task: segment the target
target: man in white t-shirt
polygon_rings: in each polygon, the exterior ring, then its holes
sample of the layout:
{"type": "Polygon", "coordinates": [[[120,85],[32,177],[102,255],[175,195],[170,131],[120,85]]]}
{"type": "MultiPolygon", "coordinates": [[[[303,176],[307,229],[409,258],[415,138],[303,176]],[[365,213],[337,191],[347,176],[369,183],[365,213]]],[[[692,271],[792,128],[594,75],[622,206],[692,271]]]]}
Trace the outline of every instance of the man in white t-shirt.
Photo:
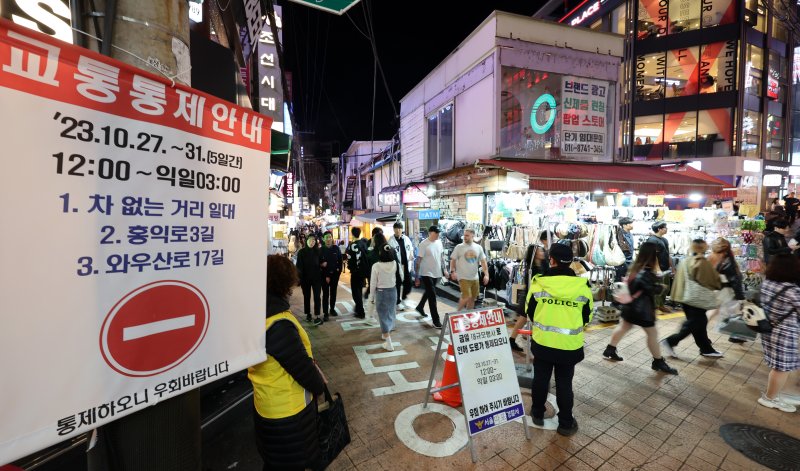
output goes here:
{"type": "MultiPolygon", "coordinates": [[[[442,261],[443,247],[439,237],[440,230],[436,225],[429,227],[428,237],[419,244],[415,270],[416,276],[415,284],[418,288],[422,282],[426,291],[415,309],[424,317],[428,317],[424,310],[424,306],[427,299],[433,324],[437,329],[442,327],[437,308],[435,285],[443,275],[442,270],[442,261]]],[[[447,276],[446,272],[443,276],[447,276]]]]}
{"type": "Polygon", "coordinates": [[[461,294],[458,307],[459,311],[465,309],[472,309],[479,294],[479,263],[483,270],[483,285],[488,284],[488,266],[486,257],[481,246],[473,242],[475,234],[474,229],[465,229],[462,243],[457,245],[452,251],[450,261],[450,269],[451,279],[459,283],[461,294]]]}

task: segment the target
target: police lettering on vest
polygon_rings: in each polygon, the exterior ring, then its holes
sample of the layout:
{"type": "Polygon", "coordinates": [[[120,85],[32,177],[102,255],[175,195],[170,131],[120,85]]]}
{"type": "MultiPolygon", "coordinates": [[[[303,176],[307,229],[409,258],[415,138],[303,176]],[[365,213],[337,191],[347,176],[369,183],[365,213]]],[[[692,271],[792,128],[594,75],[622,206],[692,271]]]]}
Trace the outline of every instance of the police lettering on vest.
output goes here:
{"type": "Polygon", "coordinates": [[[541,302],[545,304],[549,304],[556,305],[578,308],[582,307],[582,304],[576,302],[551,298],[543,298],[541,299],[537,299],[537,302],[541,302]]]}

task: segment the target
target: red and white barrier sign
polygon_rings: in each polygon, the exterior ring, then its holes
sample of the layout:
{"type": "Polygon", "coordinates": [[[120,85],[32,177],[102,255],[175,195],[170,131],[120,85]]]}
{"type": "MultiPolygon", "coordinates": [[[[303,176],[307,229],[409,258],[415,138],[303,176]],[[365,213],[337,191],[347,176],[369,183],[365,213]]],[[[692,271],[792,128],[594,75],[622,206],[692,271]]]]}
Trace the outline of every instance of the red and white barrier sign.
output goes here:
{"type": "Polygon", "coordinates": [[[0,465],[265,360],[264,342],[270,133],[271,119],[133,67],[0,19],[0,140],[3,144],[0,177],[3,229],[0,233],[0,370],[0,465]]]}

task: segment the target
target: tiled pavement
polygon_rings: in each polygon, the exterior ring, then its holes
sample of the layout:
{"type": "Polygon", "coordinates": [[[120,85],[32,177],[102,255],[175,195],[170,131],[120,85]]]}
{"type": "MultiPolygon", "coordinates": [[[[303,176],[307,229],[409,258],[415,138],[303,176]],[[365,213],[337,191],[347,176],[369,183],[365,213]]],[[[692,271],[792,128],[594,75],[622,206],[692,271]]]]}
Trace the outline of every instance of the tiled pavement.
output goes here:
{"type": "MultiPolygon", "coordinates": [[[[395,429],[396,416],[407,407],[424,402],[424,389],[381,395],[387,387],[402,381],[427,383],[434,354],[431,339],[438,331],[416,320],[416,313],[405,317],[414,322],[398,322],[392,339],[401,344],[393,356],[371,360],[376,368],[404,364],[405,369],[389,372],[386,368],[367,374],[356,356],[354,347],[381,343],[379,329],[346,330],[353,316],[345,315],[318,328],[308,328],[317,359],[330,380],[331,389],[343,395],[353,441],[329,468],[334,470],[507,469],[532,470],[748,470],[765,469],[729,447],[718,434],[720,424],[739,422],[758,424],[800,438],[800,416],[763,408],[755,402],[766,382],[768,370],[763,363],[760,343],[736,345],[712,333],[716,348],[726,354],[722,360],[708,360],[700,356],[690,336],[675,350],[685,360],[669,360],[679,371],[678,377],[653,373],[642,330],[632,330],[618,347],[624,363],[605,362],[600,356],[611,334],[611,327],[586,333],[586,359],[576,368],[574,412],[581,428],[577,435],[567,439],[549,431],[531,429],[532,439],[526,441],[522,423],[511,423],[476,437],[479,462],[474,465],[464,441],[452,448],[440,444],[454,434],[454,423],[441,414],[424,414],[413,420],[413,429],[420,438],[437,444],[431,448],[450,455],[436,458],[417,453],[403,443],[395,429]]],[[[674,317],[657,323],[662,337],[677,329],[682,318],[674,317]]],[[[298,289],[292,300],[294,312],[300,316],[302,301],[298,289]]],[[[530,406],[530,390],[522,389],[527,412],[530,406]]],[[[350,294],[340,287],[339,300],[351,301],[350,294]]],[[[440,302],[440,313],[455,309],[452,304],[440,302]]],[[[418,300],[421,292],[416,289],[409,298],[418,300]]],[[[398,425],[404,435],[408,435],[409,426],[398,425]]],[[[524,363],[524,356],[515,354],[516,362],[524,363]]],[[[799,378],[793,377],[789,382],[795,388],[799,378]]],[[[382,353],[379,347],[366,353],[382,353]]]]}

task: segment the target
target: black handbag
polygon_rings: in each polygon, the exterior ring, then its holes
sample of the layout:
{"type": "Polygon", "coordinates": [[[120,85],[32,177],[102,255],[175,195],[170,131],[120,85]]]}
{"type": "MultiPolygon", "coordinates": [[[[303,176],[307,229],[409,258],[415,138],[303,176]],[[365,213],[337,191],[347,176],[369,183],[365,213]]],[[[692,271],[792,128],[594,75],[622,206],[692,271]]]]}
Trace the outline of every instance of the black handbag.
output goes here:
{"type": "Polygon", "coordinates": [[[326,384],[324,394],[325,398],[325,402],[318,404],[318,430],[320,450],[320,457],[322,462],[323,468],[328,466],[351,441],[347,419],[343,402],[338,391],[333,399],[326,384]]]}

